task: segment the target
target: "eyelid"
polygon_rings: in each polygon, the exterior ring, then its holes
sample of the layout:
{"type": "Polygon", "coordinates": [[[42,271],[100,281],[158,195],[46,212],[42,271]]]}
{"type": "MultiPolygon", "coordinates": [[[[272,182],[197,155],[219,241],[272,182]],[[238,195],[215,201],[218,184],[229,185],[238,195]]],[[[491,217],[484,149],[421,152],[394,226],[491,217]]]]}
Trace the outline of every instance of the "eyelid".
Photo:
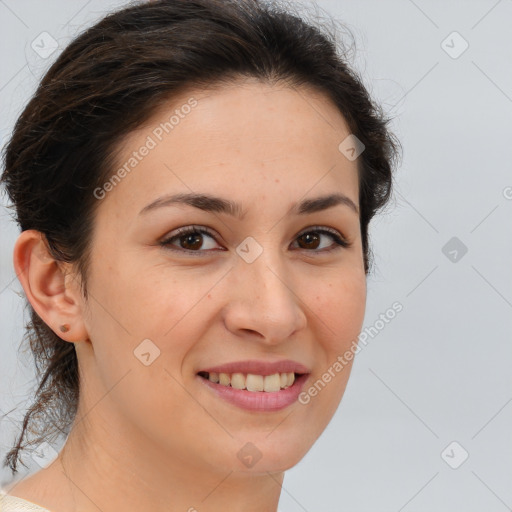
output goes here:
{"type": "Polygon", "coordinates": [[[326,226],[314,225],[315,226],[310,226],[305,228],[298,233],[297,233],[296,237],[299,237],[309,232],[310,231],[323,232],[327,232],[333,235],[338,236],[339,236],[345,240],[346,240],[342,233],[335,229],[326,226]]]}

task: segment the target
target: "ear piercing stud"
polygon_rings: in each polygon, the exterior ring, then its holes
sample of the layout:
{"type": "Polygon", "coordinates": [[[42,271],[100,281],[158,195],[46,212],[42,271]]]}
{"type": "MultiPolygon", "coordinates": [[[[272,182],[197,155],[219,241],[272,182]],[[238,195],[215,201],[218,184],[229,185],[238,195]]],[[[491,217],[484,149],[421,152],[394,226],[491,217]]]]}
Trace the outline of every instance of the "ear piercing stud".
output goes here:
{"type": "Polygon", "coordinates": [[[64,333],[69,331],[70,329],[70,328],[69,324],[64,324],[59,326],[60,331],[64,333]]]}

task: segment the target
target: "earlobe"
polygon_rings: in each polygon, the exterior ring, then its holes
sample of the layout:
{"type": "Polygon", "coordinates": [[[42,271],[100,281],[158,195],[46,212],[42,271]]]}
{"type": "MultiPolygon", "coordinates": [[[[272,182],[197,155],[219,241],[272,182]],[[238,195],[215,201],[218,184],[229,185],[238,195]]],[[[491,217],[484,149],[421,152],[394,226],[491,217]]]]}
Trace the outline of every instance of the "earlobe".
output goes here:
{"type": "Polygon", "coordinates": [[[88,335],[82,317],[82,302],[79,291],[79,286],[75,279],[66,279],[66,271],[67,265],[54,259],[48,249],[44,235],[40,232],[35,230],[25,230],[19,236],[15,244],[13,255],[13,262],[16,273],[28,300],[36,312],[41,318],[58,336],[67,341],[74,342],[87,339],[88,335]]]}

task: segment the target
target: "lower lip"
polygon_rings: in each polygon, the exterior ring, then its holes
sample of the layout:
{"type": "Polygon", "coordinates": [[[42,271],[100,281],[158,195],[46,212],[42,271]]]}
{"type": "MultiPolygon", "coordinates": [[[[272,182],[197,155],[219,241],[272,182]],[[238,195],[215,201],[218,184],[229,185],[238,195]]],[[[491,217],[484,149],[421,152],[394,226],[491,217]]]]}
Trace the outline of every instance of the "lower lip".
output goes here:
{"type": "Polygon", "coordinates": [[[198,375],[195,376],[204,384],[222,398],[234,405],[246,410],[271,412],[281,410],[296,402],[300,393],[309,374],[303,374],[296,378],[293,384],[289,387],[276,392],[265,392],[242,390],[218,384],[198,375]]]}

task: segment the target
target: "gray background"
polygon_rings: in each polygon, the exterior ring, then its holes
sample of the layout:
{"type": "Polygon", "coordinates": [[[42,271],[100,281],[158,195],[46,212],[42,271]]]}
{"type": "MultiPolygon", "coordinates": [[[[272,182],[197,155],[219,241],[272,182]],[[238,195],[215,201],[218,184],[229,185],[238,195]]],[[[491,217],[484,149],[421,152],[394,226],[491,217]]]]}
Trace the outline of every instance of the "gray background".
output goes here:
{"type": "MultiPolygon", "coordinates": [[[[327,429],[301,463],[286,473],[279,509],[283,512],[308,511],[497,511],[512,510],[512,437],[511,335],[512,327],[512,187],[512,151],[510,122],[512,113],[512,0],[444,1],[410,0],[318,1],[319,7],[351,27],[357,44],[353,62],[372,93],[394,119],[392,127],[405,148],[392,203],[372,224],[371,237],[376,257],[374,274],[369,279],[365,327],[371,326],[397,300],[404,309],[358,353],[343,401],[327,429]],[[455,440],[458,444],[442,457],[443,450],[455,440]],[[456,467],[465,451],[470,455],[462,465],[456,467]],[[461,55],[465,40],[470,45],[461,55]]],[[[0,0],[1,31],[0,126],[3,147],[19,112],[36,87],[37,81],[69,40],[108,11],[127,2],[73,0],[29,1],[0,0]],[[45,60],[32,49],[31,42],[44,30],[59,41],[60,49],[45,60]]],[[[35,385],[30,355],[17,352],[22,333],[23,303],[12,265],[12,248],[18,232],[7,209],[1,208],[0,293],[0,408],[3,413],[22,402],[35,385]]],[[[23,407],[1,422],[0,453],[3,457],[15,434],[15,422],[24,411],[23,407]]],[[[5,467],[0,474],[3,483],[11,477],[5,467]]]]}

